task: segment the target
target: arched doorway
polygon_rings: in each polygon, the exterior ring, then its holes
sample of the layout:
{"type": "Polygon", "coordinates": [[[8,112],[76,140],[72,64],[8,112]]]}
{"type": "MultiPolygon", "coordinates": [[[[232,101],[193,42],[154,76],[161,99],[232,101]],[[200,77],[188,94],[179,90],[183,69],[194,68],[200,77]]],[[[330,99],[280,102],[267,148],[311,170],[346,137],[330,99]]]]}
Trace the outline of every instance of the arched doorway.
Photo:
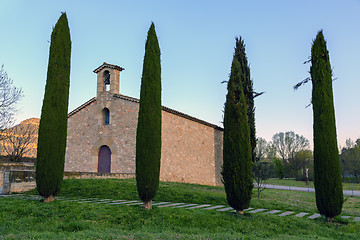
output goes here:
{"type": "Polygon", "coordinates": [[[100,147],[98,155],[98,172],[101,173],[110,173],[111,165],[111,151],[109,147],[105,145],[104,145],[100,147]]]}

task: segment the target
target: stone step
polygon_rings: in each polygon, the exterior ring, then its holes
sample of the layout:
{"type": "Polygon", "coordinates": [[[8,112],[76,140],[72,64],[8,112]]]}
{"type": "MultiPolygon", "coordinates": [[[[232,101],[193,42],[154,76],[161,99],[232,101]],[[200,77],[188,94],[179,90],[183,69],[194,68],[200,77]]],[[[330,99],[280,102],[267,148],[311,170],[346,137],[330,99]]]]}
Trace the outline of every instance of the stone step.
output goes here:
{"type": "Polygon", "coordinates": [[[152,205],[154,206],[166,204],[169,204],[171,202],[160,202],[158,203],[153,203],[152,205]]]}
{"type": "Polygon", "coordinates": [[[262,213],[264,214],[275,214],[281,212],[280,210],[272,210],[270,211],[262,213]]]}
{"type": "Polygon", "coordinates": [[[261,209],[256,209],[249,212],[250,213],[255,213],[262,212],[267,210],[269,209],[263,209],[259,208],[261,209]]]}
{"type": "Polygon", "coordinates": [[[321,215],[317,213],[314,214],[308,217],[310,219],[315,219],[320,217],[321,215]]]}
{"type": "Polygon", "coordinates": [[[157,206],[160,208],[165,207],[169,207],[181,205],[184,205],[186,203],[173,203],[171,204],[163,205],[157,206]]]}
{"type": "Polygon", "coordinates": [[[230,210],[235,210],[231,207],[227,207],[227,208],[218,209],[217,211],[222,212],[230,210]]]}
{"type": "Polygon", "coordinates": [[[255,208],[248,208],[244,210],[244,212],[247,211],[254,209],[255,208]]]}
{"type": "Polygon", "coordinates": [[[124,202],[119,201],[107,203],[107,204],[112,205],[118,205],[131,203],[140,202],[137,200],[133,200],[135,201],[122,201],[124,202]]]}
{"type": "Polygon", "coordinates": [[[279,216],[287,216],[292,214],[295,213],[291,211],[287,211],[283,213],[278,215],[279,216]]]}
{"type": "Polygon", "coordinates": [[[142,202],[135,202],[137,203],[133,203],[125,204],[129,206],[132,205],[142,205],[144,203],[142,202]]]}
{"type": "Polygon", "coordinates": [[[212,210],[225,207],[225,205],[218,205],[214,206],[201,209],[203,210],[212,210]]]}
{"type": "Polygon", "coordinates": [[[212,206],[209,204],[202,204],[204,205],[200,205],[187,208],[188,209],[195,209],[207,207],[212,206]]]}
{"type": "Polygon", "coordinates": [[[304,216],[309,214],[310,213],[302,212],[297,214],[294,216],[299,217],[304,217],[304,216]]]}
{"type": "Polygon", "coordinates": [[[181,208],[195,206],[199,204],[184,204],[186,205],[176,206],[173,208],[181,208]]]}

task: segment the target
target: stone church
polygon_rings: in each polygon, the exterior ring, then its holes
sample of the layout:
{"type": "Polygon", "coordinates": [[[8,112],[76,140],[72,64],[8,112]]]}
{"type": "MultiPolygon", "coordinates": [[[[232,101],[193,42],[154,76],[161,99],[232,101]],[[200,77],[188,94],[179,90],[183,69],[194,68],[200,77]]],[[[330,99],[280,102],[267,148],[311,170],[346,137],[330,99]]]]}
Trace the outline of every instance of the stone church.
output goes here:
{"type": "MultiPolygon", "coordinates": [[[[104,63],[93,71],[97,74],[97,96],[91,99],[69,113],[66,155],[65,162],[65,171],[75,172],[124,173],[135,173],[136,134],[139,100],[119,93],[120,73],[125,68],[115,65],[104,63]]],[[[169,108],[162,106],[162,140],[160,181],[182,182],[209,185],[221,185],[221,176],[223,129],[217,126],[169,108]]]]}

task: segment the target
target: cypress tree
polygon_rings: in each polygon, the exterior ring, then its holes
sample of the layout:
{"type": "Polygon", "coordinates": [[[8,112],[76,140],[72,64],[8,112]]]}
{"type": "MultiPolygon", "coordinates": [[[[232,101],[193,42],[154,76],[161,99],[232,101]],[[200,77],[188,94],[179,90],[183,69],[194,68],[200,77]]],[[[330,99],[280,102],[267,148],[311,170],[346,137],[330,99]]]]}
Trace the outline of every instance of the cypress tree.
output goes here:
{"type": "Polygon", "coordinates": [[[252,152],[252,161],[255,161],[256,135],[255,122],[255,116],[254,97],[253,82],[250,76],[250,70],[247,59],[245,51],[245,45],[244,41],[241,37],[237,38],[236,36],[235,58],[239,61],[241,72],[242,73],[241,82],[247,106],[247,110],[248,122],[250,130],[250,137],[252,152]]]}
{"type": "Polygon", "coordinates": [[[250,132],[247,114],[247,107],[244,94],[242,89],[241,78],[243,75],[238,61],[234,55],[232,64],[230,77],[227,88],[229,89],[226,98],[224,117],[224,129],[223,152],[223,161],[222,176],[228,203],[232,207],[239,213],[243,214],[243,210],[249,207],[253,185],[252,170],[252,151],[250,143],[250,132]]]}
{"type": "Polygon", "coordinates": [[[53,201],[55,196],[59,193],[63,179],[66,144],[67,130],[67,120],[70,73],[71,42],[70,35],[66,13],[62,13],[52,32],[46,83],[39,128],[37,155],[36,176],[36,183],[39,194],[45,198],[45,202],[53,201]]]}
{"type": "Polygon", "coordinates": [[[152,200],[155,196],[158,189],[159,182],[161,151],[161,129],[162,125],[161,100],[161,74],[160,51],[154,23],[152,23],[148,32],[145,48],[145,54],[143,64],[143,69],[141,83],[140,101],[136,139],[136,172],[137,188],[139,197],[144,203],[144,208],[152,209],[152,200]]]}
{"type": "Polygon", "coordinates": [[[329,53],[327,49],[325,40],[322,31],[319,31],[316,38],[313,43],[311,51],[311,63],[310,72],[313,86],[312,93],[313,116],[314,120],[313,126],[314,142],[314,182],[316,194],[316,202],[319,213],[325,215],[328,220],[330,220],[341,213],[343,201],[343,194],[341,176],[341,169],[337,144],[334,103],[333,102],[332,77],[332,72],[329,59],[329,53]]]}

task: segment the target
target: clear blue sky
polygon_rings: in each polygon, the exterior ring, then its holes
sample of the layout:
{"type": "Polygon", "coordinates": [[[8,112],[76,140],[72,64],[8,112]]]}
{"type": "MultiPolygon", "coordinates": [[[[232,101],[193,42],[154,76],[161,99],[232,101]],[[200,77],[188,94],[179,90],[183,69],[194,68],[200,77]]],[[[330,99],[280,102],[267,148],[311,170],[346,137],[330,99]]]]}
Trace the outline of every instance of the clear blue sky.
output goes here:
{"type": "Polygon", "coordinates": [[[222,126],[222,112],[226,94],[226,84],[219,84],[224,80],[228,80],[235,42],[234,37],[241,35],[244,39],[255,91],[266,91],[264,95],[255,99],[257,136],[270,140],[273,134],[292,130],[306,137],[312,142],[312,107],[304,108],[310,103],[311,93],[311,82],[294,93],[292,86],[307,77],[310,66],[302,64],[310,55],[312,41],[319,30],[323,29],[328,45],[334,76],[338,79],[333,82],[337,129],[339,145],[344,146],[346,137],[354,139],[360,137],[360,111],[359,107],[360,71],[360,0],[308,0],[296,1],[282,0],[214,1],[210,0],[154,1],[94,1],[70,0],[56,1],[0,0],[0,62],[13,80],[16,86],[22,86],[25,96],[19,105],[21,110],[17,116],[18,122],[31,117],[39,117],[43,98],[47,67],[50,35],[53,27],[63,11],[67,11],[72,39],[71,80],[69,112],[96,95],[96,76],[92,71],[105,61],[126,68],[121,74],[120,92],[125,95],[138,98],[139,94],[145,39],[152,20],[155,24],[162,54],[162,103],[166,106],[215,124],[222,126]]]}

